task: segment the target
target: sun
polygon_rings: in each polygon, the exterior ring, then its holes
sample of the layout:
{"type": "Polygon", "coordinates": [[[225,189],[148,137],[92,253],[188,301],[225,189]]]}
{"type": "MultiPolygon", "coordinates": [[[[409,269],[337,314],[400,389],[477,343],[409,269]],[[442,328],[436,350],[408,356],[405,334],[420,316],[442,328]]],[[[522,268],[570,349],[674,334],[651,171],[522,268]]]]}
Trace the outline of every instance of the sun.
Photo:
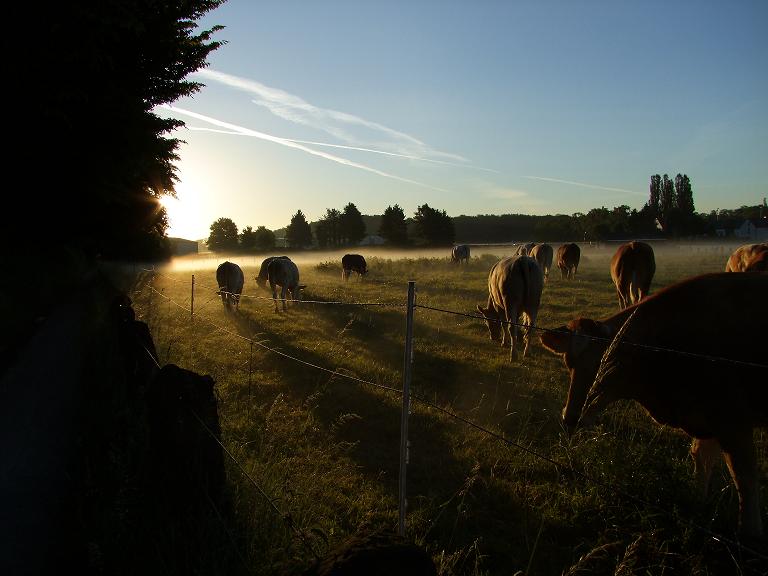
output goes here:
{"type": "Polygon", "coordinates": [[[193,186],[183,182],[179,182],[176,187],[176,198],[168,195],[162,196],[159,201],[167,212],[169,225],[167,231],[168,237],[178,237],[192,240],[204,237],[207,233],[207,227],[204,222],[201,206],[201,197],[198,190],[193,186]]]}

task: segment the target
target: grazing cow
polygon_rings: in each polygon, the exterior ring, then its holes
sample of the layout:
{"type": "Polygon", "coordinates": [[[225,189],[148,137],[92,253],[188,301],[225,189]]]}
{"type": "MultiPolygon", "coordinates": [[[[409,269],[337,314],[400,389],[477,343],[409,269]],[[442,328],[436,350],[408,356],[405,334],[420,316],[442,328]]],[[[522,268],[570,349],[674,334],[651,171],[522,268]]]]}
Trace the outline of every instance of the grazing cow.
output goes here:
{"type": "Polygon", "coordinates": [[[342,278],[347,281],[352,271],[357,272],[360,278],[368,273],[366,260],[361,254],[345,254],[342,258],[342,278]]]}
{"type": "Polygon", "coordinates": [[[653,249],[648,243],[633,241],[620,245],[611,261],[610,268],[611,277],[616,287],[620,308],[623,309],[638,302],[649,293],[650,285],[656,269],[653,249]]]}
{"type": "Polygon", "coordinates": [[[578,245],[574,243],[567,243],[560,246],[558,249],[556,257],[556,266],[560,269],[562,278],[565,279],[574,279],[577,271],[580,259],[580,249],[578,245]]]}
{"type": "Polygon", "coordinates": [[[229,309],[234,305],[237,309],[239,306],[239,302],[244,283],[244,276],[242,270],[237,264],[227,261],[219,265],[216,272],[216,277],[219,291],[217,292],[221,297],[225,308],[229,309]]]}
{"type": "Polygon", "coordinates": [[[516,249],[513,254],[513,256],[524,256],[529,255],[535,244],[534,242],[529,242],[529,243],[517,245],[516,249]]]}
{"type": "Polygon", "coordinates": [[[768,258],[768,243],[756,243],[743,245],[734,250],[727,261],[725,271],[728,272],[741,272],[766,270],[765,265],[765,259],[768,258]],[[761,269],[761,260],[763,263],[761,269]]]}
{"type": "Polygon", "coordinates": [[[530,333],[536,322],[543,286],[543,278],[541,270],[535,259],[527,256],[513,256],[501,260],[494,265],[489,273],[488,284],[489,294],[487,307],[477,306],[478,310],[486,320],[491,340],[498,341],[501,334],[501,347],[506,346],[508,333],[510,337],[510,360],[514,359],[518,337],[518,324],[520,316],[526,328],[524,332],[524,345],[522,357],[524,358],[528,349],[530,333]]]}
{"type": "Polygon", "coordinates": [[[453,247],[451,257],[451,261],[460,263],[463,261],[469,263],[470,257],[470,249],[469,245],[464,244],[460,244],[453,247]]]}
{"type": "Polygon", "coordinates": [[[536,244],[530,252],[530,256],[536,260],[542,270],[545,281],[548,280],[549,272],[551,268],[553,259],[553,250],[551,245],[545,243],[543,244],[536,244]]]}
{"type": "Polygon", "coordinates": [[[715,273],[689,278],[666,288],[634,305],[600,321],[580,318],[540,337],[545,348],[562,357],[570,375],[570,386],[562,417],[567,428],[589,424],[602,409],[615,400],[630,399],[637,400],[657,423],[681,429],[693,438],[691,449],[700,489],[707,490],[714,460],[721,450],[739,495],[741,532],[760,535],[762,528],[758,498],[756,454],[753,442],[753,427],[768,427],[768,370],[764,335],[768,320],[768,307],[761,305],[768,293],[768,274],[743,274],[715,273]]]}
{"type": "Polygon", "coordinates": [[[272,256],[265,259],[262,263],[258,274],[256,278],[255,278],[257,286],[260,288],[265,288],[268,280],[268,275],[267,268],[270,262],[275,259],[289,259],[289,256],[272,256]]]}
{"type": "Polygon", "coordinates": [[[283,311],[287,310],[286,299],[286,292],[290,292],[291,300],[296,301],[301,301],[301,291],[307,286],[299,284],[299,272],[298,268],[294,262],[287,258],[275,258],[267,265],[268,276],[268,280],[275,303],[275,312],[279,312],[276,287],[278,284],[281,288],[281,297],[283,311]]]}
{"type": "Polygon", "coordinates": [[[763,272],[768,271],[768,248],[755,254],[748,260],[744,269],[745,272],[757,272],[761,271],[763,272]]]}

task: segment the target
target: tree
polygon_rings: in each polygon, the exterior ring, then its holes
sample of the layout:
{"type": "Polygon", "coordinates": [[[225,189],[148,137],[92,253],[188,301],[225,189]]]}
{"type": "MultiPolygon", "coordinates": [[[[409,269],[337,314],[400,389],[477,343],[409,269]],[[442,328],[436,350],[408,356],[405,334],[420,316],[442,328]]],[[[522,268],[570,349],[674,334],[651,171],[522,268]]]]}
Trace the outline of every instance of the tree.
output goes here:
{"type": "Polygon", "coordinates": [[[342,214],[336,209],[327,209],[325,215],[321,218],[316,227],[315,234],[319,246],[324,247],[330,246],[335,247],[340,245],[341,241],[341,218],[342,214]]]}
{"type": "Polygon", "coordinates": [[[357,244],[366,236],[366,227],[361,214],[357,208],[353,203],[349,203],[344,208],[340,218],[340,234],[342,241],[351,244],[357,244]]]}
{"type": "Polygon", "coordinates": [[[143,0],[105,0],[98,2],[54,3],[43,10],[31,3],[17,3],[9,22],[35,22],[34,30],[20,25],[8,26],[6,38],[9,46],[26,46],[5,62],[5,74],[14,79],[15,114],[8,118],[7,134],[15,143],[6,159],[18,176],[18,191],[34,189],[36,226],[45,233],[39,239],[41,244],[55,239],[111,257],[141,257],[137,249],[152,243],[142,239],[164,237],[167,221],[158,200],[165,194],[174,194],[178,140],[166,136],[184,122],[159,116],[156,108],[197,92],[202,85],[184,79],[191,73],[205,66],[208,55],[222,44],[210,39],[221,26],[199,31],[195,22],[220,5],[223,0],[191,0],[184,2],[147,2],[143,0]],[[40,170],[40,159],[45,157],[45,170],[40,170]]]}
{"type": "Polygon", "coordinates": [[[231,219],[227,218],[220,218],[210,225],[210,234],[207,241],[208,247],[211,251],[234,251],[238,249],[239,245],[239,239],[237,227],[231,219]]]}
{"type": "Polygon", "coordinates": [[[661,209],[660,201],[661,193],[661,177],[659,174],[651,175],[650,185],[649,200],[647,204],[648,208],[648,211],[652,217],[660,219],[661,209]]]}
{"type": "Polygon", "coordinates": [[[670,218],[672,218],[672,212],[676,205],[674,185],[666,173],[664,174],[661,181],[659,206],[660,214],[660,221],[665,232],[668,232],[670,218]]]}
{"type": "Polygon", "coordinates": [[[382,217],[378,233],[390,243],[394,245],[405,245],[407,242],[407,226],[403,209],[398,204],[386,208],[382,217]]]}
{"type": "Polygon", "coordinates": [[[415,213],[414,220],[416,227],[417,235],[422,238],[427,245],[449,245],[453,243],[455,238],[455,232],[453,223],[451,219],[444,210],[436,210],[425,204],[419,207],[415,213]]]}
{"type": "Polygon", "coordinates": [[[311,228],[302,211],[298,210],[296,214],[292,218],[290,223],[286,231],[286,240],[289,246],[301,248],[312,245],[312,233],[311,228]]]}
{"type": "Polygon", "coordinates": [[[256,248],[263,251],[274,249],[276,242],[275,233],[263,226],[259,226],[254,233],[254,240],[256,248]]]}
{"type": "Polygon", "coordinates": [[[687,175],[681,174],[678,173],[675,179],[675,194],[677,206],[681,213],[687,216],[693,215],[695,211],[692,189],[690,181],[687,175]]]}
{"type": "Polygon", "coordinates": [[[248,226],[240,233],[239,238],[240,249],[247,251],[251,251],[255,250],[256,246],[256,234],[252,227],[248,226]]]}

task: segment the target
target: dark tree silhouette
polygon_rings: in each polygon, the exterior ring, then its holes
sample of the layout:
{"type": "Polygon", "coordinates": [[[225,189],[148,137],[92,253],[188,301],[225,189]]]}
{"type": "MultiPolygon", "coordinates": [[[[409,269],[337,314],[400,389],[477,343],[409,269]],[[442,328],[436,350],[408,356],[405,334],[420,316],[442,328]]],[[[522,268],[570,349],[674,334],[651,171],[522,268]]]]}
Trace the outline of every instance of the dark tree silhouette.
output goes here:
{"type": "Polygon", "coordinates": [[[254,251],[256,248],[256,232],[251,228],[253,227],[248,226],[242,230],[239,236],[239,244],[241,249],[245,251],[254,251]]]}
{"type": "Polygon", "coordinates": [[[353,203],[349,203],[344,208],[340,220],[340,229],[342,241],[349,244],[357,244],[365,237],[366,231],[366,227],[360,212],[353,203]]]}
{"type": "Polygon", "coordinates": [[[258,250],[264,251],[274,249],[276,242],[275,233],[263,226],[259,226],[254,233],[255,239],[255,245],[258,250]]]}
{"type": "Polygon", "coordinates": [[[319,247],[336,247],[340,245],[341,241],[341,212],[335,209],[327,209],[325,215],[316,223],[315,234],[319,247]]]}
{"type": "Polygon", "coordinates": [[[389,242],[394,245],[404,245],[408,242],[407,231],[407,226],[403,209],[398,204],[386,208],[382,217],[379,229],[379,234],[389,242]]]}
{"type": "Polygon", "coordinates": [[[210,234],[207,241],[208,247],[211,251],[236,251],[239,246],[239,239],[237,226],[230,218],[220,218],[210,225],[210,234]]]}
{"type": "Polygon", "coordinates": [[[310,226],[301,210],[299,210],[292,218],[290,223],[286,230],[286,240],[290,247],[304,248],[312,245],[312,232],[310,226]]]}
{"type": "Polygon", "coordinates": [[[417,208],[414,217],[417,234],[427,245],[449,245],[453,243],[455,238],[455,232],[453,222],[444,210],[436,210],[425,204],[417,208]]]}
{"type": "MultiPolygon", "coordinates": [[[[185,80],[187,75],[205,66],[209,53],[222,45],[211,37],[220,27],[199,31],[195,21],[220,5],[223,0],[191,0],[183,2],[148,2],[144,0],[107,0],[99,1],[52,2],[43,8],[35,3],[16,3],[7,15],[6,45],[20,47],[4,64],[4,73],[14,82],[5,98],[12,98],[14,113],[8,116],[10,146],[5,160],[13,167],[16,185],[9,188],[33,196],[38,243],[62,242],[110,257],[141,257],[144,249],[163,237],[167,224],[164,212],[157,200],[174,189],[178,141],[166,135],[184,123],[167,117],[158,107],[195,93],[202,85],[185,80]]],[[[14,234],[10,226],[3,226],[5,234],[14,234]]]]}

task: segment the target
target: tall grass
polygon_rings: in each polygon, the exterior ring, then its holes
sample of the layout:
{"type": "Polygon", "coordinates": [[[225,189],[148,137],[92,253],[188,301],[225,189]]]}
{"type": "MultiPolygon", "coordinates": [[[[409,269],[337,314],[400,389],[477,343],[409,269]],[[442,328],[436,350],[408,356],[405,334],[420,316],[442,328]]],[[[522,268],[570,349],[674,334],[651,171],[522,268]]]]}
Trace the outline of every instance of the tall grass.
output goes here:
{"type": "MultiPolygon", "coordinates": [[[[718,470],[713,497],[703,501],[695,494],[687,437],[675,430],[659,427],[635,404],[623,401],[610,408],[596,427],[567,436],[558,419],[567,391],[567,375],[559,359],[546,352],[535,337],[524,362],[509,362],[508,353],[489,340],[485,324],[476,318],[475,306],[487,300],[487,272],[503,251],[477,254],[468,265],[451,264],[446,257],[368,257],[369,275],[341,281],[340,254],[300,263],[305,300],[404,304],[408,280],[417,281],[417,304],[464,313],[456,315],[418,308],[415,316],[413,392],[434,406],[415,401],[410,419],[407,533],[431,553],[442,574],[713,574],[760,571],[765,562],[733,550],[699,528],[730,536],[736,524],[737,498],[724,467],[718,470]],[[451,411],[497,434],[489,435],[447,415],[451,411]]],[[[235,519],[231,544],[238,552],[226,555],[222,572],[261,574],[296,573],[349,534],[372,529],[394,530],[397,524],[400,395],[341,376],[345,374],[386,387],[401,389],[405,319],[403,306],[386,307],[289,303],[289,312],[276,314],[270,294],[254,286],[260,261],[243,262],[247,285],[238,312],[226,312],[215,294],[214,268],[189,261],[182,268],[145,278],[133,298],[140,317],[151,325],[161,363],[175,363],[215,377],[225,445],[240,465],[228,461],[228,492],[235,519]],[[270,352],[249,339],[330,371],[323,371],[270,352]],[[192,272],[196,282],[194,321],[188,312],[192,272]],[[271,497],[282,518],[245,475],[243,470],[271,497]]],[[[619,310],[608,270],[612,249],[585,248],[576,281],[562,280],[555,268],[544,288],[538,325],[552,329],[577,316],[602,318],[619,310]]],[[[721,251],[694,253],[682,248],[657,249],[657,271],[651,291],[692,274],[722,270],[725,260],[721,251]]],[[[760,453],[765,452],[765,435],[757,433],[760,453]]],[[[766,461],[761,461],[761,480],[766,479],[766,461]]]]}

